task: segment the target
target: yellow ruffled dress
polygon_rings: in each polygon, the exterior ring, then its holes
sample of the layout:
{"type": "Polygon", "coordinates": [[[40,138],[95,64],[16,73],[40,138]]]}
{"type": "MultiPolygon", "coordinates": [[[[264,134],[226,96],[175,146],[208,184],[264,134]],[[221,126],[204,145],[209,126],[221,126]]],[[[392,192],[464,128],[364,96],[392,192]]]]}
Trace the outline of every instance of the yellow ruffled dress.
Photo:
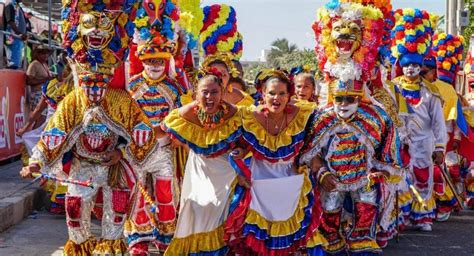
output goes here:
{"type": "Polygon", "coordinates": [[[240,111],[238,111],[221,125],[211,130],[207,130],[181,117],[177,108],[169,114],[164,121],[165,131],[173,138],[188,146],[190,150],[186,165],[181,194],[179,216],[174,237],[164,255],[226,255],[229,249],[223,239],[223,224],[228,212],[229,197],[236,175],[228,161],[228,152],[241,136],[241,122],[240,111]]]}
{"type": "MultiPolygon", "coordinates": [[[[313,107],[297,107],[297,114],[278,135],[274,136],[268,133],[263,125],[256,120],[253,109],[243,109],[243,125],[242,138],[247,148],[252,151],[253,155],[250,165],[251,189],[246,191],[236,188],[231,205],[232,210],[226,224],[226,239],[234,251],[242,255],[284,255],[293,254],[299,251],[311,255],[319,255],[322,251],[321,245],[325,243],[324,238],[317,231],[320,215],[319,204],[315,198],[312,181],[307,172],[294,169],[296,159],[303,145],[306,134],[306,127],[313,112],[313,107]]],[[[261,107],[254,110],[260,111],[261,107]]]]}

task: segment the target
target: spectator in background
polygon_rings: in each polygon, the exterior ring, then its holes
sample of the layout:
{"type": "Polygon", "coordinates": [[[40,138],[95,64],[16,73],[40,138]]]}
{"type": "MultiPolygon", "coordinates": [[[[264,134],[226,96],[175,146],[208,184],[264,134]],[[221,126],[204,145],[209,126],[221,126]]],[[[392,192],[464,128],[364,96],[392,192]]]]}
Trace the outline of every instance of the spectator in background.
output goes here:
{"type": "Polygon", "coordinates": [[[7,31],[20,37],[21,38],[16,37],[12,35],[6,35],[5,42],[5,46],[7,61],[7,68],[14,69],[21,68],[22,60],[22,55],[24,46],[24,42],[27,38],[27,27],[26,18],[24,12],[19,4],[22,0],[12,0],[7,2],[3,12],[3,23],[5,27],[3,29],[7,31]]]}
{"type": "Polygon", "coordinates": [[[32,25],[30,19],[33,16],[31,12],[29,12],[25,13],[25,15],[26,29],[27,33],[31,33],[32,31],[32,25]]]}
{"type": "Polygon", "coordinates": [[[40,45],[33,49],[33,60],[28,67],[26,75],[27,77],[26,81],[27,85],[27,97],[30,111],[33,111],[40,101],[42,94],[41,87],[43,84],[56,77],[49,69],[48,60],[49,55],[51,51],[46,45],[40,45]]]}

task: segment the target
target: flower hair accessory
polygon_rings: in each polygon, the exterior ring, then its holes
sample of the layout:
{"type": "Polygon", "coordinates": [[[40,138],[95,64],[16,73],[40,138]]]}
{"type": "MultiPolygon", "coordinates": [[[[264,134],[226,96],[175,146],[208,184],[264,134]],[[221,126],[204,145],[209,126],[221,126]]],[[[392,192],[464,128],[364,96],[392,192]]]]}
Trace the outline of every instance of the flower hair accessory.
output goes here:
{"type": "Polygon", "coordinates": [[[212,64],[213,64],[217,62],[221,62],[225,64],[227,68],[230,75],[235,78],[238,77],[239,73],[232,61],[230,53],[220,52],[219,53],[212,55],[206,57],[201,66],[204,68],[208,67],[212,64]]]}
{"type": "Polygon", "coordinates": [[[212,67],[208,67],[206,68],[200,69],[197,75],[198,75],[198,79],[200,79],[204,77],[204,76],[211,75],[218,77],[220,79],[222,79],[223,75],[217,68],[212,67]]]}
{"type": "MultiPolygon", "coordinates": [[[[291,89],[293,89],[293,83],[289,76],[285,71],[276,69],[264,69],[258,73],[254,83],[256,88],[258,92],[262,92],[263,85],[272,78],[276,78],[289,84],[291,89]]],[[[290,92],[291,96],[293,93],[291,90],[290,92]]]]}

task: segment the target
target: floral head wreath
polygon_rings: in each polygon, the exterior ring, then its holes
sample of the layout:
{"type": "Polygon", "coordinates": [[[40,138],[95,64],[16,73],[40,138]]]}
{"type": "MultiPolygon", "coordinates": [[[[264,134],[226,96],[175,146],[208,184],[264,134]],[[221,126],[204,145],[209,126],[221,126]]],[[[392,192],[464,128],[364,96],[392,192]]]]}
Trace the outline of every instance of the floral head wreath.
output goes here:
{"type": "Polygon", "coordinates": [[[461,36],[457,36],[444,33],[436,34],[433,39],[433,50],[435,54],[436,58],[436,64],[438,71],[438,78],[441,80],[451,84],[455,81],[456,75],[460,68],[461,62],[463,57],[464,45],[464,38],[461,36]]]}
{"type": "Polygon", "coordinates": [[[162,58],[169,59],[175,55],[177,50],[177,34],[175,31],[175,25],[179,18],[179,11],[176,4],[176,0],[164,0],[157,3],[161,3],[158,7],[156,1],[144,1],[137,12],[137,17],[135,20],[136,29],[135,40],[137,43],[137,55],[141,61],[142,60],[156,58],[162,58]]]}
{"type": "Polygon", "coordinates": [[[223,74],[216,68],[212,67],[205,67],[207,68],[202,68],[198,71],[197,76],[197,80],[199,80],[206,76],[207,76],[211,75],[216,77],[219,79],[219,83],[223,86],[223,80],[222,82],[223,74]]]}
{"type": "MultiPolygon", "coordinates": [[[[269,79],[273,78],[277,78],[289,84],[292,89],[293,87],[293,83],[292,81],[289,77],[289,75],[286,71],[277,69],[264,69],[258,73],[255,80],[254,84],[257,91],[261,93],[262,91],[263,86],[269,79]]],[[[289,93],[292,94],[292,92],[289,93]]]]}
{"type": "Polygon", "coordinates": [[[230,53],[232,59],[239,60],[242,54],[242,36],[237,29],[237,24],[236,13],[233,7],[223,4],[215,4],[213,5],[204,7],[203,11],[204,13],[204,17],[203,26],[201,30],[200,40],[202,52],[204,56],[213,55],[219,52],[225,52],[230,53]]]}
{"type": "Polygon", "coordinates": [[[334,77],[345,80],[359,80],[368,81],[371,77],[371,71],[376,64],[378,48],[381,43],[382,35],[381,31],[383,27],[383,16],[380,10],[371,6],[366,6],[356,3],[341,3],[337,0],[331,0],[325,7],[319,8],[317,12],[317,17],[312,27],[315,33],[316,41],[316,55],[318,56],[320,69],[325,71],[330,77],[334,77]],[[355,51],[351,57],[352,61],[348,62],[338,63],[338,55],[335,43],[331,40],[332,24],[341,19],[353,21],[361,25],[362,31],[362,38],[360,47],[355,51]]]}
{"type": "Polygon", "coordinates": [[[68,57],[79,66],[79,72],[86,72],[90,71],[111,74],[124,60],[128,56],[130,39],[134,32],[134,26],[133,22],[138,4],[136,0],[113,0],[109,1],[95,0],[84,1],[74,0],[64,0],[61,14],[62,24],[62,31],[64,36],[63,47],[66,49],[68,57]],[[96,40],[96,30],[101,31],[101,40],[96,40]]]}
{"type": "Polygon", "coordinates": [[[239,76],[239,72],[238,71],[235,67],[229,54],[230,53],[221,52],[216,54],[212,55],[206,57],[201,66],[204,68],[208,67],[212,64],[218,61],[223,62],[226,66],[230,75],[230,76],[235,78],[239,76]]]}

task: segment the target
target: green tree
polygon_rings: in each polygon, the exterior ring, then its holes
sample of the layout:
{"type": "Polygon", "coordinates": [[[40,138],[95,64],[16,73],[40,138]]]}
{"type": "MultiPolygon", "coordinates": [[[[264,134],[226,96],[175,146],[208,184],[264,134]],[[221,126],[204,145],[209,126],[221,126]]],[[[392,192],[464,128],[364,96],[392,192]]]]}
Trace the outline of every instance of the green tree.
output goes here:
{"type": "Polygon", "coordinates": [[[469,26],[464,29],[463,35],[466,41],[466,49],[465,51],[466,53],[469,48],[469,44],[472,33],[473,35],[474,29],[474,0],[465,0],[465,4],[470,13],[470,17],[469,18],[470,22],[469,26]]]}
{"type": "Polygon", "coordinates": [[[272,42],[271,47],[270,53],[268,55],[267,63],[268,63],[272,66],[278,66],[280,65],[279,60],[280,60],[282,56],[292,53],[298,50],[296,44],[290,44],[288,40],[286,38],[282,38],[276,40],[272,42]]]}
{"type": "Polygon", "coordinates": [[[303,66],[308,65],[311,70],[316,70],[317,66],[317,59],[315,54],[313,50],[308,49],[305,49],[301,50],[297,50],[293,52],[285,54],[277,58],[276,60],[279,65],[278,66],[289,71],[293,68],[299,66],[303,66]]]}

